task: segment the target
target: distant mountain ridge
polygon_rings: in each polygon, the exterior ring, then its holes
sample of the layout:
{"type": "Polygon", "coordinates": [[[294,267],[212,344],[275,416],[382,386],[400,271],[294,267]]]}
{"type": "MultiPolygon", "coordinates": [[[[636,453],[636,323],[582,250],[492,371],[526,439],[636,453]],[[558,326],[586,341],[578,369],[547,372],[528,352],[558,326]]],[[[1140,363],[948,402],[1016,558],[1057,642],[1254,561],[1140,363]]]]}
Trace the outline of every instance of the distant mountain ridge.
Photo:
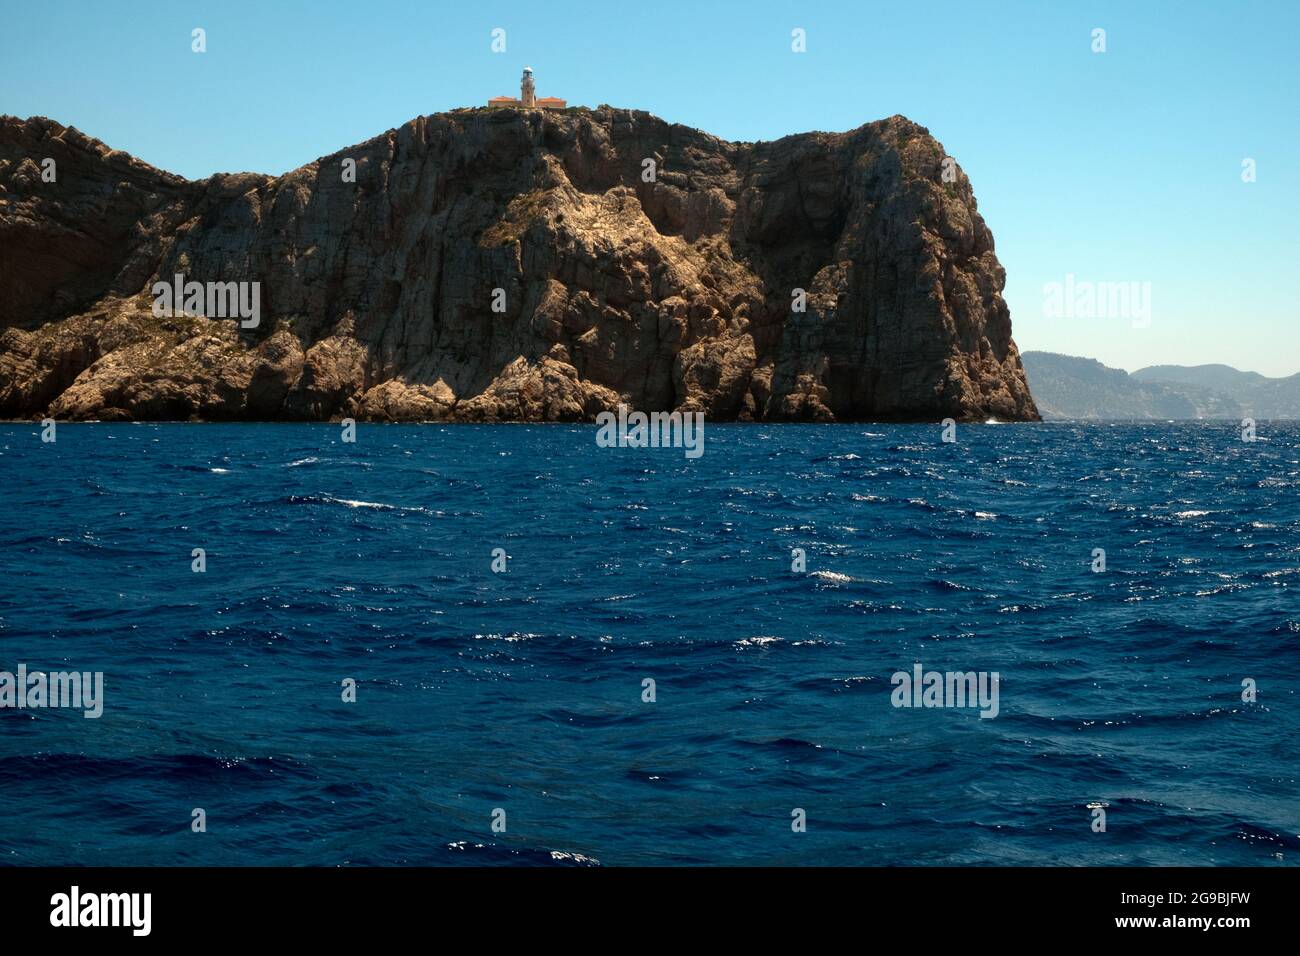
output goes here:
{"type": "Polygon", "coordinates": [[[1022,352],[1022,359],[1031,390],[1044,419],[1096,419],[1119,420],[1164,419],[1300,419],[1300,374],[1276,379],[1222,364],[1191,366],[1159,365],[1128,372],[1106,366],[1096,360],[1039,351],[1022,352]]]}
{"type": "Polygon", "coordinates": [[[1242,371],[1224,364],[1207,364],[1194,366],[1160,365],[1146,367],[1131,373],[1134,378],[1144,381],[1171,384],[1188,384],[1227,391],[1253,387],[1273,380],[1255,372],[1242,371]]]}

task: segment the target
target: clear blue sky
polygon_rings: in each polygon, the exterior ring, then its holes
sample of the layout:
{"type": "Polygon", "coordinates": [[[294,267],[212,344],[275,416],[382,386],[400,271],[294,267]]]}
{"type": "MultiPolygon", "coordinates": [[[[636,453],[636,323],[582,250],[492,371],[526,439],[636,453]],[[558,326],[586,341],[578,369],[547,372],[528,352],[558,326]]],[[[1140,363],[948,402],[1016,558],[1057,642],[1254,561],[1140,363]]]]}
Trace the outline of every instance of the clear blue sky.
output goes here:
{"type": "Polygon", "coordinates": [[[514,93],[522,65],[535,67],[540,95],[559,95],[576,104],[634,107],[735,140],[771,139],[808,129],[845,130],[897,112],[927,126],[968,173],[1008,274],[1007,294],[1019,346],[1091,356],[1129,370],[1146,364],[1224,362],[1274,375],[1300,372],[1300,50],[1300,1],[1288,0],[1073,2],[675,2],[442,3],[429,0],[23,0],[0,0],[0,113],[50,116],[167,170],[197,179],[217,171],[283,172],[421,115],[514,93]],[[1042,287],[1069,274],[1078,280],[1151,282],[1152,321],[1147,329],[1122,319],[1047,318],[1042,287]],[[208,53],[192,54],[190,30],[207,30],[208,53]],[[492,28],[507,29],[507,53],[490,52],[492,28]],[[808,52],[791,53],[790,32],[806,29],[808,52]],[[1090,51],[1094,27],[1107,30],[1107,53],[1090,51]],[[1256,159],[1258,182],[1241,182],[1241,161],[1256,159]]]}

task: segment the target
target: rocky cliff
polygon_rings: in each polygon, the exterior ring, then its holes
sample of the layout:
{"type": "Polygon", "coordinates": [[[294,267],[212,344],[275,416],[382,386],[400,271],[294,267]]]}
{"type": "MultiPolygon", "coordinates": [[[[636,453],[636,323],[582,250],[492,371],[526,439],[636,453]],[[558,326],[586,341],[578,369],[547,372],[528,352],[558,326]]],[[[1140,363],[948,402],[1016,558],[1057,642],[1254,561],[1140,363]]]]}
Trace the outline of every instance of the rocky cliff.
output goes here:
{"type": "Polygon", "coordinates": [[[897,115],[844,134],[808,133],[764,143],[730,143],[640,112],[605,108],[559,112],[462,110],[425,117],[279,177],[236,173],[194,182],[168,174],[49,119],[0,117],[0,418],[165,419],[589,420],[622,402],[638,410],[702,410],[710,420],[965,420],[1038,418],[1011,333],[1001,265],[964,173],[943,182],[944,149],[921,127],[897,115]],[[259,283],[260,320],[256,328],[198,314],[155,315],[153,285],[179,274],[189,281],[259,283]]]}

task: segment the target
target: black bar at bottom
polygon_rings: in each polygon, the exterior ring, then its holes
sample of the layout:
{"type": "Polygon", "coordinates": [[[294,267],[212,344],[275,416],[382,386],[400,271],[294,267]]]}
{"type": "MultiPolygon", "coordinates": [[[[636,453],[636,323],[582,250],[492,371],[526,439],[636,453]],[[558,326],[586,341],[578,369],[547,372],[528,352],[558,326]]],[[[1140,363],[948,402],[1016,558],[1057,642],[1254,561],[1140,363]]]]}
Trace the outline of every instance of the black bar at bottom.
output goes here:
{"type": "Polygon", "coordinates": [[[1140,868],[546,869],[0,868],[0,920],[6,942],[31,936],[79,934],[79,939],[143,936],[170,941],[270,940],[338,942],[380,934],[435,933],[477,925],[495,941],[516,934],[535,943],[555,931],[582,935],[620,920],[633,935],[698,925],[739,938],[801,927],[817,937],[852,924],[854,933],[974,939],[969,933],[997,926],[997,939],[1027,933],[1070,939],[1100,935],[1154,939],[1195,935],[1229,944],[1258,929],[1277,934],[1296,927],[1297,870],[1280,866],[1265,868],[1140,868]]]}

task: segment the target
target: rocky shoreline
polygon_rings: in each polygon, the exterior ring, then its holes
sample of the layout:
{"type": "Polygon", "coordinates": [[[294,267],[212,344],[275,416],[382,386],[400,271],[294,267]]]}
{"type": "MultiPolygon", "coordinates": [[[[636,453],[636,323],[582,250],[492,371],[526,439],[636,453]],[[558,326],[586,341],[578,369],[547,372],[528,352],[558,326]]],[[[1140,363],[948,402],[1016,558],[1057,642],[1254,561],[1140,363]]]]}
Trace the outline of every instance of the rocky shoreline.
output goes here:
{"type": "Polygon", "coordinates": [[[591,111],[461,110],[428,116],[278,177],[241,172],[193,182],[162,171],[46,118],[0,120],[0,418],[78,420],[587,422],[617,407],[704,413],[709,421],[1037,421],[1001,292],[1006,278],[966,177],[925,129],[897,115],[841,134],[806,133],[767,143],[731,143],[641,112],[602,107],[591,111]],[[156,287],[179,279],[255,296],[256,316],[182,307],[159,314],[156,287]]]}

